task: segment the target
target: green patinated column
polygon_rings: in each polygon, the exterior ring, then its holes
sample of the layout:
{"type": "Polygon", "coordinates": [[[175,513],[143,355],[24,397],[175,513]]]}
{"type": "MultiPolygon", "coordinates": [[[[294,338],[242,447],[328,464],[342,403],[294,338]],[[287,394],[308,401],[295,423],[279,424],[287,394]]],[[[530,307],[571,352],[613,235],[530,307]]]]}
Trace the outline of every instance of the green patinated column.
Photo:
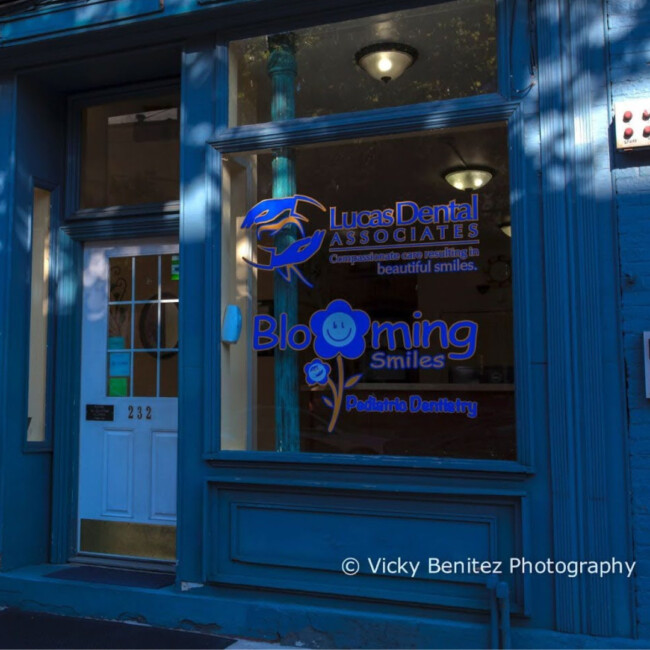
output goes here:
{"type": "MultiPolygon", "coordinates": [[[[276,451],[300,451],[298,354],[288,349],[283,351],[275,349],[275,411],[276,451]]],[[[268,70],[272,85],[271,117],[273,121],[290,119],[295,116],[295,87],[296,67],[294,34],[288,33],[269,37],[268,42],[269,53],[268,70]]],[[[283,147],[274,150],[272,160],[273,198],[292,197],[296,192],[295,162],[292,148],[283,147]]],[[[298,323],[298,277],[292,276],[288,282],[276,272],[274,276],[274,313],[278,316],[283,313],[287,314],[290,326],[298,323]]],[[[275,235],[275,245],[278,251],[284,250],[300,236],[295,225],[287,225],[275,235]]]]}

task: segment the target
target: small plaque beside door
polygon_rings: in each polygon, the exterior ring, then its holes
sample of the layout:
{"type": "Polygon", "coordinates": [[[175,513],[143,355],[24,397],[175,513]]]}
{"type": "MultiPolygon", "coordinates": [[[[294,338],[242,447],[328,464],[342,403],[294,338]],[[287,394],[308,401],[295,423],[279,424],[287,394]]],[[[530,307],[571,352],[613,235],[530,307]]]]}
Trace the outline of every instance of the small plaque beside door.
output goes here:
{"type": "Polygon", "coordinates": [[[86,421],[114,421],[114,405],[94,404],[86,404],[86,421]]]}

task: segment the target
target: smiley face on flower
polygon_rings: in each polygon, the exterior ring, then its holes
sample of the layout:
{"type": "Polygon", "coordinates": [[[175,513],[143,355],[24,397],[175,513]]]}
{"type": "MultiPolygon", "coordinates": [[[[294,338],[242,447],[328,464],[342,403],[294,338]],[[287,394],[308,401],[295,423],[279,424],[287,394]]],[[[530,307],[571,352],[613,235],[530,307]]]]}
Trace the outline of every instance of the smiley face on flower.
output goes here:
{"type": "Polygon", "coordinates": [[[310,386],[327,384],[330,375],[331,369],[330,365],[318,359],[315,359],[304,366],[304,370],[307,384],[310,386]]]}
{"type": "Polygon", "coordinates": [[[366,346],[365,341],[365,336],[370,327],[370,317],[364,311],[353,309],[347,301],[338,299],[331,302],[326,309],[315,312],[310,319],[309,326],[315,336],[314,351],[321,358],[330,359],[339,354],[346,359],[356,359],[363,355],[366,346]]]}

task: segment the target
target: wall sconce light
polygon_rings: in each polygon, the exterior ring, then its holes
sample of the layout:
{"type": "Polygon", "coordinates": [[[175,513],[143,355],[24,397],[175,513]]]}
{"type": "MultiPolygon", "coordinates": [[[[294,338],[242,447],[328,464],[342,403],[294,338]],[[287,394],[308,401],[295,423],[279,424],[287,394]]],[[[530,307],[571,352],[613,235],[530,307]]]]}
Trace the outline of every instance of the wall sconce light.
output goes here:
{"type": "Polygon", "coordinates": [[[475,191],[485,186],[493,177],[494,173],[486,168],[471,168],[466,167],[449,170],[443,174],[447,183],[458,190],[469,191],[475,191]]]}
{"type": "Polygon", "coordinates": [[[355,54],[356,63],[370,76],[385,83],[398,78],[409,67],[417,60],[418,52],[415,48],[405,44],[388,42],[366,45],[355,54]]]}

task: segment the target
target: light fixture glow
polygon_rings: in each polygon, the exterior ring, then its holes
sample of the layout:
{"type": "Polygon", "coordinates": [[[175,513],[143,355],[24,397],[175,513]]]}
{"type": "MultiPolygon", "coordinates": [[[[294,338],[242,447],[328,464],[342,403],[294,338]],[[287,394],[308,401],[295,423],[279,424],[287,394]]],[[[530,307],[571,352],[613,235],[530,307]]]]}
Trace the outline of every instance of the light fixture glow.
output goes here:
{"type": "Polygon", "coordinates": [[[499,226],[500,230],[507,236],[512,237],[510,216],[509,218],[509,216],[503,221],[505,222],[500,223],[499,226]]]}
{"type": "Polygon", "coordinates": [[[471,191],[476,190],[486,185],[493,178],[493,172],[486,169],[474,168],[464,168],[447,171],[444,175],[445,180],[456,189],[464,191],[471,191]]]}
{"type": "Polygon", "coordinates": [[[416,49],[405,44],[384,42],[367,46],[358,51],[355,56],[356,62],[362,69],[372,77],[385,83],[398,78],[409,67],[416,61],[418,54],[416,49]]]}
{"type": "Polygon", "coordinates": [[[388,58],[384,57],[378,61],[377,66],[380,72],[385,72],[383,73],[390,71],[393,66],[392,62],[388,58]]]}

